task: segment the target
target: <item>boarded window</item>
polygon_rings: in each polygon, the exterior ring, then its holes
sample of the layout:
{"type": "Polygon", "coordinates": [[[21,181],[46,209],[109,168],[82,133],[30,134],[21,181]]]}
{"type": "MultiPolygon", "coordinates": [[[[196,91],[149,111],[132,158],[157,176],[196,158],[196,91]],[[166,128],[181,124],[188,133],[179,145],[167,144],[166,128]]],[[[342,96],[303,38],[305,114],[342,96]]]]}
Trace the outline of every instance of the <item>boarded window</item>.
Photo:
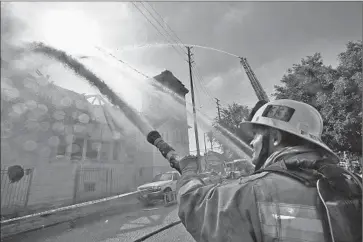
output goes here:
{"type": "Polygon", "coordinates": [[[120,148],[120,142],[114,142],[113,151],[113,160],[118,160],[118,156],[120,148]]]}
{"type": "Polygon", "coordinates": [[[101,143],[98,141],[91,140],[87,140],[87,146],[86,157],[89,159],[93,160],[97,160],[99,151],[100,151],[101,147],[101,143]]]}
{"type": "Polygon", "coordinates": [[[102,142],[100,152],[100,161],[103,162],[107,162],[110,154],[110,143],[108,142],[102,142]]]}
{"type": "Polygon", "coordinates": [[[81,160],[82,158],[83,149],[84,143],[84,139],[82,138],[76,138],[74,142],[72,144],[72,148],[71,159],[74,160],[81,160]]]}
{"type": "Polygon", "coordinates": [[[64,137],[59,137],[59,143],[57,149],[57,156],[64,156],[66,155],[67,145],[67,144],[64,137]]]}
{"type": "Polygon", "coordinates": [[[91,192],[95,191],[95,186],[97,185],[93,182],[85,182],[84,185],[84,191],[87,192],[91,192]]]}

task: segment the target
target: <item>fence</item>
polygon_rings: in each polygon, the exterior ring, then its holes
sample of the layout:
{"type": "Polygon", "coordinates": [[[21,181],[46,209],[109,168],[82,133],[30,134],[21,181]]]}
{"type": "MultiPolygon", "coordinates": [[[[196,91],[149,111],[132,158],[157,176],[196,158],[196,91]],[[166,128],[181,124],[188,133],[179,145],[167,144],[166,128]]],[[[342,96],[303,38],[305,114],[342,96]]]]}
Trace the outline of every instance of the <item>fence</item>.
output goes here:
{"type": "Polygon", "coordinates": [[[24,176],[20,181],[15,183],[11,183],[8,177],[8,170],[1,170],[1,215],[4,216],[20,211],[25,210],[27,206],[29,195],[33,174],[33,169],[26,169],[24,176]]]}
{"type": "MultiPolygon", "coordinates": [[[[146,182],[150,182],[153,176],[151,169],[143,169],[142,174],[136,174],[128,168],[120,166],[121,167],[78,167],[74,177],[74,188],[73,193],[69,197],[74,201],[68,201],[72,204],[93,200],[130,192],[136,190],[136,187],[146,182]]],[[[34,169],[27,169],[23,178],[18,183],[10,183],[7,173],[7,170],[1,170],[1,215],[6,217],[11,216],[17,216],[21,213],[25,212],[25,214],[30,207],[28,206],[28,201],[32,183],[34,169]]],[[[54,203],[63,198],[61,197],[54,197],[54,203]]]]}
{"type": "Polygon", "coordinates": [[[75,179],[74,202],[87,201],[85,200],[96,199],[109,194],[109,189],[110,184],[109,179],[109,169],[105,168],[78,168],[76,172],[75,179]]]}
{"type": "Polygon", "coordinates": [[[132,175],[125,172],[120,173],[120,169],[101,167],[83,167],[77,169],[75,177],[75,185],[73,198],[73,202],[75,203],[87,201],[93,199],[97,199],[102,198],[108,196],[129,192],[133,189],[129,186],[133,182],[127,182],[133,179],[132,175]]]}

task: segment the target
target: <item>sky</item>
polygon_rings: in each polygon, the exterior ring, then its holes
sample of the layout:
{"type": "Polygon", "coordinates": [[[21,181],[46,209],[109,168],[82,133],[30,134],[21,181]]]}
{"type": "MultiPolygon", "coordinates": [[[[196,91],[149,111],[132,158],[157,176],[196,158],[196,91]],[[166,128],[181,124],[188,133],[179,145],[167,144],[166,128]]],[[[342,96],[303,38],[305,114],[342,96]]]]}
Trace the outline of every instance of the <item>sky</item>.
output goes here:
{"type": "MultiPolygon", "coordinates": [[[[186,51],[184,47],[168,46],[165,35],[161,35],[149,21],[158,26],[156,21],[149,15],[150,11],[166,29],[168,25],[183,44],[207,46],[228,52],[232,55],[198,47],[192,47],[194,65],[198,78],[194,78],[197,111],[211,118],[217,117],[215,98],[219,98],[222,106],[235,102],[252,107],[257,100],[249,81],[238,60],[234,55],[245,57],[268,95],[273,93],[274,85],[278,85],[286,70],[303,58],[316,52],[321,52],[325,64],[334,66],[338,64],[337,55],[345,50],[345,45],[348,41],[362,39],[362,3],[356,2],[150,2],[146,3],[114,2],[103,3],[99,2],[26,2],[12,4],[12,15],[24,22],[21,29],[15,28],[14,38],[21,40],[38,40],[51,43],[76,55],[98,56],[90,60],[85,60],[93,69],[107,79],[112,86],[137,108],[141,105],[142,96],[138,91],[137,81],[145,78],[127,67],[121,65],[107,55],[102,56],[94,51],[93,46],[100,46],[137,69],[149,76],[154,76],[166,69],[171,71],[190,91],[190,82],[186,51]]],[[[66,88],[82,93],[90,93],[95,91],[65,71],[55,64],[44,71],[53,75],[56,83],[66,88]]],[[[196,150],[194,130],[189,129],[190,151],[196,150]]],[[[209,131],[199,129],[200,148],[204,152],[203,133],[209,131]]],[[[187,121],[193,128],[193,120],[190,114],[187,121]]],[[[186,95],[187,103],[191,103],[190,93],[186,95]]],[[[191,105],[187,104],[187,109],[191,112],[191,105]]]]}

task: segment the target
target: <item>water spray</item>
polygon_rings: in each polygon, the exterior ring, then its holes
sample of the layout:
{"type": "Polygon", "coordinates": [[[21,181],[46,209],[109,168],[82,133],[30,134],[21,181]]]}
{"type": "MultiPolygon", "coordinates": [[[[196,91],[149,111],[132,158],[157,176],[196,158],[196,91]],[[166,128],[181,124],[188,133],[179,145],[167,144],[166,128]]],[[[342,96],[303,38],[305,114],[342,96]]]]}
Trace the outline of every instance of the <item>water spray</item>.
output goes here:
{"type": "MultiPolygon", "coordinates": [[[[252,148],[242,140],[225,128],[218,124],[213,127],[220,133],[218,140],[223,144],[228,146],[233,151],[237,154],[242,157],[246,155],[251,158],[253,154],[252,148]]],[[[156,81],[151,77],[151,80],[155,86],[157,86],[159,89],[182,102],[182,98],[178,96],[172,91],[166,88],[161,84],[156,81]]],[[[124,62],[111,53],[102,48],[96,47],[99,50],[105,54],[108,55],[117,61],[123,64],[129,65],[124,62]]],[[[205,120],[206,118],[210,120],[210,118],[207,118],[206,115],[202,115],[201,116],[199,112],[199,120],[202,125],[209,128],[209,126],[205,120]]],[[[238,56],[232,54],[224,51],[208,47],[202,46],[193,45],[191,46],[204,47],[208,49],[213,49],[233,56],[238,57],[238,56]]],[[[140,72],[140,71],[135,70],[140,74],[148,78],[145,74],[140,72]]],[[[171,44],[158,44],[161,46],[169,45],[171,44]]],[[[135,68],[130,67],[133,69],[135,68]]]]}
{"type": "MultiPolygon", "coordinates": [[[[92,86],[96,88],[113,104],[118,107],[123,111],[125,115],[139,130],[146,137],[148,142],[153,145],[156,146],[161,153],[169,162],[171,167],[181,172],[178,163],[180,157],[174,149],[162,139],[161,135],[151,126],[145,118],[134,109],[128,105],[126,101],[116,94],[104,81],[73,57],[67,54],[66,52],[44,44],[44,43],[39,42],[34,44],[32,47],[33,52],[37,53],[41,53],[54,59],[55,59],[67,67],[75,72],[75,74],[83,78],[92,86]]],[[[251,157],[253,153],[251,147],[250,147],[227,130],[218,126],[217,129],[222,135],[228,137],[227,140],[232,143],[233,149],[239,153],[240,148],[245,154],[251,157]]],[[[117,120],[108,104],[104,106],[106,110],[115,120],[117,120]]]]}
{"type": "Polygon", "coordinates": [[[151,43],[153,44],[148,44],[140,46],[126,47],[121,49],[117,49],[117,51],[121,51],[120,52],[129,50],[140,49],[150,47],[160,47],[171,46],[169,47],[176,46],[184,46],[182,47],[188,46],[195,47],[199,48],[213,50],[222,53],[226,54],[233,57],[240,58],[239,56],[228,52],[223,50],[218,49],[211,47],[199,45],[191,44],[180,44],[162,43],[151,43]]]}
{"type": "MultiPolygon", "coordinates": [[[[147,137],[148,142],[157,147],[163,156],[169,161],[171,166],[179,172],[181,172],[178,163],[180,158],[172,147],[165,142],[160,135],[147,121],[144,117],[131,107],[120,97],[101,79],[95,74],[74,58],[69,55],[65,52],[39,42],[34,44],[32,47],[33,52],[37,53],[41,53],[54,59],[60,62],[75,72],[79,76],[85,79],[92,86],[98,89],[111,103],[120,108],[128,119],[138,128],[141,133],[147,137]]],[[[110,109],[106,109],[107,111],[111,111],[110,109]]]]}

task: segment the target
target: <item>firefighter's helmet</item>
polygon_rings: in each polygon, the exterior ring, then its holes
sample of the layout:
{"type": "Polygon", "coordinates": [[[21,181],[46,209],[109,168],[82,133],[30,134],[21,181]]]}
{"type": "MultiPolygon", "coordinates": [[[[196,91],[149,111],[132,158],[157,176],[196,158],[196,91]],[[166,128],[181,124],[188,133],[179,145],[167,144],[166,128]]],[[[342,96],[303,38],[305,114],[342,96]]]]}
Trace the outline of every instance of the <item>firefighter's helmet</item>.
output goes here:
{"type": "Polygon", "coordinates": [[[245,131],[249,131],[253,130],[253,125],[260,125],[275,128],[284,131],[302,138],[319,146],[328,152],[337,164],[339,160],[338,156],[321,140],[323,128],[323,121],[321,116],[317,110],[311,106],[305,103],[286,99],[281,99],[268,102],[258,109],[250,121],[242,122],[240,128],[245,131]]]}

